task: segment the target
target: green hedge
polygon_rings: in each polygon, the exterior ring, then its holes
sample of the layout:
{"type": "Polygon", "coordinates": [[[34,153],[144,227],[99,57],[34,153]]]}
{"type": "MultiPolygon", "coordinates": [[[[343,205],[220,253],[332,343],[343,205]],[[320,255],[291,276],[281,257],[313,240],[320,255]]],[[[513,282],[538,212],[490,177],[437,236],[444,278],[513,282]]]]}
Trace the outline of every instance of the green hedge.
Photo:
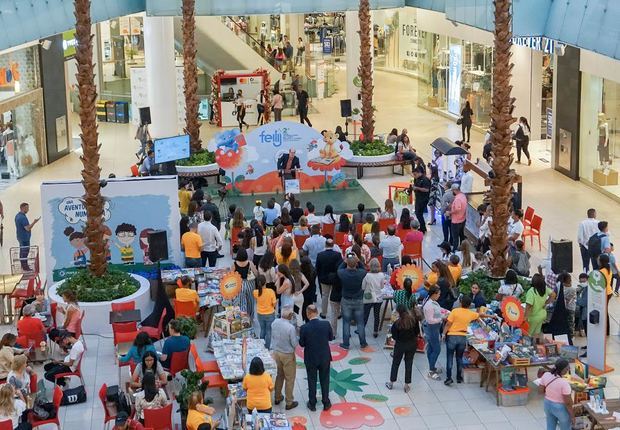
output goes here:
{"type": "Polygon", "coordinates": [[[198,166],[211,164],[215,163],[215,153],[207,151],[202,151],[193,154],[187,159],[177,161],[176,165],[183,166],[198,166]]]}
{"type": "Polygon", "coordinates": [[[354,155],[359,156],[377,156],[381,155],[394,154],[395,149],[391,146],[384,143],[380,140],[376,140],[370,143],[367,143],[359,141],[353,141],[350,146],[352,151],[354,155]]]}
{"type": "Polygon", "coordinates": [[[139,282],[127,273],[118,271],[111,270],[106,274],[99,278],[92,276],[88,270],[83,269],[70,276],[57,290],[58,295],[62,296],[65,291],[70,290],[76,292],[78,302],[95,302],[110,301],[126,297],[137,292],[140,286],[139,282]]]}
{"type": "MultiPolygon", "coordinates": [[[[480,287],[488,303],[493,300],[494,300],[500,286],[501,281],[499,279],[491,278],[485,271],[479,270],[478,271],[470,272],[466,278],[462,278],[459,283],[459,291],[463,294],[471,294],[471,285],[477,283],[480,287]]],[[[523,302],[525,293],[531,286],[530,279],[518,276],[518,283],[523,287],[524,292],[521,298],[523,302]]]]}

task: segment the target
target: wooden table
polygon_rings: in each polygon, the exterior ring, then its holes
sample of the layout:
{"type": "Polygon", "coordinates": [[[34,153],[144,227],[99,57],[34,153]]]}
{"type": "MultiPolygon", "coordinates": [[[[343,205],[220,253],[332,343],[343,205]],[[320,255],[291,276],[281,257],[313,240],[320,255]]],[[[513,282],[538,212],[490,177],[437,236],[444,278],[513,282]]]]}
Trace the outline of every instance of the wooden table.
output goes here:
{"type": "Polygon", "coordinates": [[[600,425],[602,428],[607,429],[615,428],[620,426],[620,423],[611,417],[614,412],[620,412],[620,399],[606,399],[606,406],[609,413],[605,414],[595,413],[591,408],[588,402],[583,402],[582,404],[591,419],[596,424],[600,425]]]}
{"type": "MultiPolygon", "coordinates": [[[[405,181],[396,181],[398,182],[393,182],[388,185],[388,191],[389,199],[392,200],[392,193],[394,189],[394,191],[401,190],[406,190],[410,188],[411,184],[411,182],[405,181]]],[[[413,193],[409,195],[409,203],[412,204],[413,202],[413,193]]]]}
{"type": "Polygon", "coordinates": [[[141,322],[141,311],[138,309],[132,309],[134,310],[112,311],[109,314],[109,323],[111,324],[118,323],[141,322]]]}
{"type": "Polygon", "coordinates": [[[23,278],[23,274],[14,275],[10,274],[0,275],[0,323],[4,324],[6,323],[11,324],[13,319],[11,301],[11,296],[23,278]],[[8,318],[8,322],[4,321],[8,318]]]}

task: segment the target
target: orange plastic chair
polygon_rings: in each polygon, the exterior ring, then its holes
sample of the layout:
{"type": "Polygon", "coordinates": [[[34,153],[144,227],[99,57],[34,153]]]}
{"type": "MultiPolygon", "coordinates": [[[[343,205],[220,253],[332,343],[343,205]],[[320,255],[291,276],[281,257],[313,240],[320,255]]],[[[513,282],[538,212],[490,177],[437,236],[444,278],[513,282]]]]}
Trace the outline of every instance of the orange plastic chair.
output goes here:
{"type": "Polygon", "coordinates": [[[150,337],[158,340],[162,338],[163,334],[163,322],[167,313],[167,309],[164,308],[159,320],[157,327],[146,326],[142,326],[140,329],[141,332],[147,333],[150,337]]]}
{"type": "Polygon", "coordinates": [[[43,425],[50,424],[55,424],[59,430],[60,430],[60,426],[59,415],[58,413],[62,399],[63,393],[60,387],[56,385],[54,389],[53,400],[54,407],[56,411],[56,414],[54,418],[44,420],[40,420],[35,417],[32,413],[29,420],[32,428],[36,428],[43,425]]]}
{"type": "Polygon", "coordinates": [[[292,233],[293,227],[292,225],[286,225],[288,226],[284,226],[286,232],[287,231],[288,233],[292,233]]]}
{"type": "Polygon", "coordinates": [[[361,222],[356,224],[356,233],[362,235],[363,226],[363,222],[361,222]]]}
{"type": "Polygon", "coordinates": [[[526,209],[523,219],[523,223],[527,226],[531,224],[535,212],[534,209],[532,207],[528,206],[526,209]]]}
{"type": "Polygon", "coordinates": [[[131,176],[134,177],[138,177],[139,175],[139,169],[137,165],[135,164],[130,166],[131,176]]]}
{"type": "Polygon", "coordinates": [[[410,256],[413,260],[418,260],[418,267],[421,267],[422,263],[422,242],[404,242],[403,245],[404,245],[402,253],[403,256],[406,255],[410,256]]]}
{"type": "Polygon", "coordinates": [[[139,333],[139,331],[134,331],[130,332],[114,332],[113,337],[113,341],[115,346],[121,343],[133,343],[135,339],[139,333]]]}
{"type": "Polygon", "coordinates": [[[533,237],[537,237],[539,245],[539,252],[541,249],[541,242],[540,237],[542,221],[541,217],[537,215],[534,215],[531,222],[530,226],[526,227],[522,234],[522,237],[525,245],[525,238],[529,236],[530,240],[531,246],[533,246],[533,237]]]}
{"type": "Polygon", "coordinates": [[[404,244],[405,238],[410,231],[412,231],[409,229],[397,229],[396,234],[401,240],[404,244]]]}
{"type": "Polygon", "coordinates": [[[322,224],[321,230],[323,235],[329,234],[330,235],[333,237],[334,236],[335,228],[335,224],[333,223],[331,224],[322,224]]]}
{"type": "Polygon", "coordinates": [[[13,425],[11,420],[8,420],[4,421],[0,421],[0,430],[13,430],[13,425]]]}
{"type": "Polygon", "coordinates": [[[219,367],[216,360],[209,361],[203,362],[200,357],[194,343],[190,343],[190,353],[193,357],[197,372],[214,373],[219,373],[220,371],[219,367]]]}
{"type": "Polygon", "coordinates": [[[70,377],[74,376],[79,378],[83,386],[85,383],[82,375],[81,368],[82,360],[84,356],[84,354],[82,354],[82,355],[78,361],[76,368],[76,370],[72,372],[67,372],[61,373],[54,375],[55,383],[58,379],[63,378],[70,377]]]}
{"type": "Polygon", "coordinates": [[[379,219],[380,231],[386,232],[387,234],[387,228],[392,225],[396,225],[397,224],[396,219],[392,218],[386,218],[384,219],[379,219]]]}
{"type": "Polygon", "coordinates": [[[55,302],[54,302],[50,304],[50,311],[52,319],[53,325],[52,323],[52,328],[57,328],[57,310],[58,304],[55,302]]]}
{"type": "Polygon", "coordinates": [[[239,235],[243,229],[237,227],[233,227],[231,231],[230,242],[230,251],[232,256],[233,250],[233,246],[240,243],[239,235]]]}
{"type": "Polygon", "coordinates": [[[202,380],[204,382],[208,382],[208,386],[207,389],[217,388],[224,389],[224,394],[226,398],[228,392],[227,390],[228,386],[228,381],[223,378],[220,373],[214,374],[209,374],[204,376],[202,380]]]}
{"type": "Polygon", "coordinates": [[[149,427],[155,430],[172,430],[172,403],[171,403],[161,408],[144,409],[144,426],[149,427]]]}
{"type": "Polygon", "coordinates": [[[174,300],[174,304],[175,316],[177,318],[183,316],[191,318],[195,318],[198,310],[196,304],[191,301],[184,301],[174,300]]]}
{"type": "Polygon", "coordinates": [[[104,383],[101,387],[98,394],[100,401],[101,401],[104,412],[104,428],[107,428],[107,426],[110,421],[114,421],[116,417],[116,415],[111,415],[108,410],[107,405],[107,400],[106,396],[107,390],[107,384],[104,383]]]}
{"type": "Polygon", "coordinates": [[[117,312],[130,310],[134,310],[135,308],[135,301],[127,301],[129,302],[113,303],[111,305],[112,311],[117,312]]]}
{"type": "Polygon", "coordinates": [[[346,240],[347,233],[345,232],[338,232],[337,230],[334,234],[334,243],[337,245],[341,247],[345,244],[346,240]]]}
{"type": "Polygon", "coordinates": [[[36,393],[38,390],[37,384],[38,380],[37,374],[34,372],[33,371],[30,375],[30,389],[31,393],[36,393]]]}
{"type": "Polygon", "coordinates": [[[301,249],[309,236],[295,235],[294,238],[295,244],[298,249],[301,249]]]}
{"type": "Polygon", "coordinates": [[[181,371],[189,368],[189,349],[181,352],[175,352],[171,353],[170,366],[170,374],[174,377],[177,373],[181,371]]]}

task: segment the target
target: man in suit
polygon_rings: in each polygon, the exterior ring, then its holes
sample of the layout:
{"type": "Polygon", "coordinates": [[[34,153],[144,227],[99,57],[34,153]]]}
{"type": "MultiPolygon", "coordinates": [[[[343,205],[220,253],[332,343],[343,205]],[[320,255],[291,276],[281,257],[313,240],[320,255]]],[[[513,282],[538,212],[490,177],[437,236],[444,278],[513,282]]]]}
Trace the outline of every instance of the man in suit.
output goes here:
{"type": "Polygon", "coordinates": [[[331,403],[329,399],[329,386],[331,355],[329,342],[335,339],[330,324],[326,321],[318,320],[318,311],[315,305],[309,305],[306,310],[309,321],[302,326],[300,330],[300,334],[299,345],[304,348],[304,363],[306,368],[309,394],[307,405],[308,409],[312,411],[316,411],[316,396],[317,374],[321,386],[323,409],[325,412],[331,408],[331,403]]]}
{"type": "Polygon", "coordinates": [[[291,148],[287,154],[284,154],[278,159],[277,166],[280,176],[284,179],[296,179],[296,169],[300,169],[300,165],[299,158],[295,154],[296,152],[294,148],[291,148]]]}
{"type": "MultiPolygon", "coordinates": [[[[320,285],[321,295],[321,310],[320,317],[325,319],[327,314],[329,299],[333,284],[337,281],[337,270],[342,262],[342,255],[339,248],[334,245],[334,240],[330,237],[326,237],[325,244],[325,249],[317,254],[315,268],[316,266],[317,277],[320,285]]],[[[337,333],[336,326],[331,326],[335,336],[337,333]]],[[[336,314],[336,322],[338,316],[336,314]]]]}

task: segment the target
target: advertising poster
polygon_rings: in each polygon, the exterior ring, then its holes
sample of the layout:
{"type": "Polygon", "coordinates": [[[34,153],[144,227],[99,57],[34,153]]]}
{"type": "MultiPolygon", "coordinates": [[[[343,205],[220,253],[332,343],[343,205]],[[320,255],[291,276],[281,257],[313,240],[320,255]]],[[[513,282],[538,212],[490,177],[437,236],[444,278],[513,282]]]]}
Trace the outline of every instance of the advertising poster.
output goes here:
{"type": "Polygon", "coordinates": [[[460,100],[461,82],[462,60],[462,45],[450,45],[449,70],[448,95],[448,111],[453,114],[460,115],[460,100]]]}
{"type": "Polygon", "coordinates": [[[590,367],[603,371],[606,367],[606,335],[607,323],[606,319],[607,311],[606,284],[606,280],[603,274],[598,270],[593,270],[589,273],[588,282],[588,303],[587,307],[588,313],[587,341],[588,363],[590,367]]]}
{"type": "MultiPolygon", "coordinates": [[[[181,264],[181,254],[179,232],[178,188],[176,176],[158,176],[160,177],[109,179],[102,191],[104,199],[104,217],[106,229],[104,236],[107,246],[108,260],[111,265],[126,265],[135,264],[138,271],[144,265],[154,264],[149,258],[148,235],[152,230],[167,230],[169,262],[181,264]]],[[[89,256],[84,230],[86,219],[86,212],[81,199],[84,192],[81,182],[77,180],[64,181],[42,182],[41,187],[42,211],[46,271],[47,279],[60,280],[73,271],[88,264],[89,256]]]]}
{"type": "Polygon", "coordinates": [[[284,185],[278,170],[278,160],[287,155],[291,149],[295,150],[294,156],[299,164],[297,175],[301,190],[324,189],[334,189],[346,186],[346,176],[340,169],[353,154],[347,142],[339,142],[331,132],[325,139],[317,130],[296,122],[281,121],[267,124],[252,130],[247,134],[240,133],[237,129],[227,130],[219,133],[208,143],[208,150],[215,152],[217,165],[227,172],[223,179],[230,191],[241,194],[260,193],[271,193],[277,190],[282,191],[284,185]]]}

